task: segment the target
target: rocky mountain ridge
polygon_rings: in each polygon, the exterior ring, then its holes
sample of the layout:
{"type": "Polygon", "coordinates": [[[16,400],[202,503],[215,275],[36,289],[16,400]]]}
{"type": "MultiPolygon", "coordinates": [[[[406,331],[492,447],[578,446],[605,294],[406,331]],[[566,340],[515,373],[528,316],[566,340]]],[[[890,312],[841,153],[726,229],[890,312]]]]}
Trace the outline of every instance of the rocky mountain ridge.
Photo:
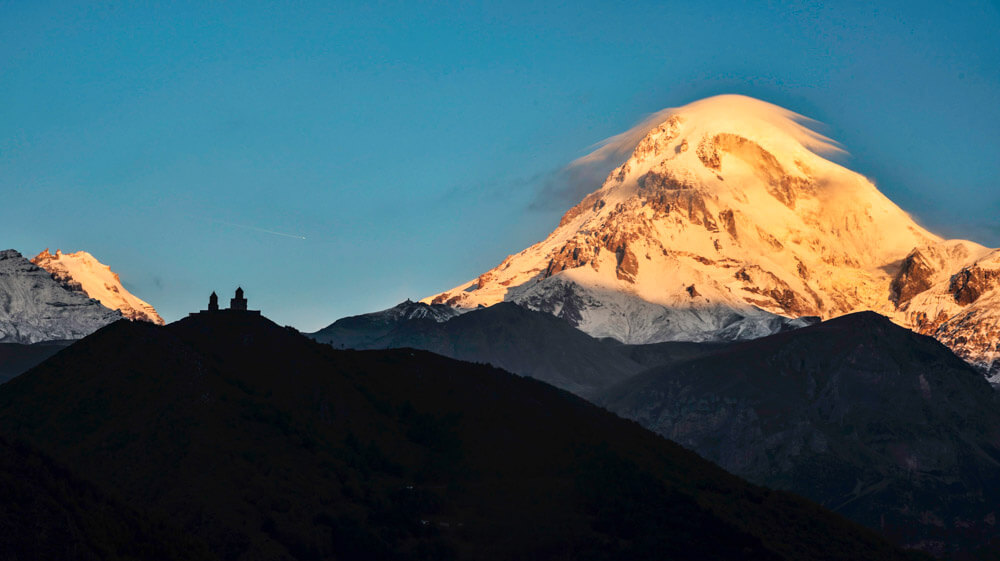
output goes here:
{"type": "Polygon", "coordinates": [[[61,341],[81,338],[122,317],[120,311],[108,309],[99,302],[79,292],[67,289],[53,278],[51,274],[31,262],[15,250],[2,250],[0,254],[0,342],[28,344],[44,341],[61,341]]]}
{"type": "Polygon", "coordinates": [[[100,302],[108,308],[118,310],[128,319],[142,321],[149,321],[163,326],[164,321],[152,306],[129,292],[122,284],[119,275],[85,251],[79,251],[72,253],[64,253],[59,249],[53,255],[47,248],[32,259],[31,262],[47,271],[61,284],[68,289],[80,292],[100,302]]]}

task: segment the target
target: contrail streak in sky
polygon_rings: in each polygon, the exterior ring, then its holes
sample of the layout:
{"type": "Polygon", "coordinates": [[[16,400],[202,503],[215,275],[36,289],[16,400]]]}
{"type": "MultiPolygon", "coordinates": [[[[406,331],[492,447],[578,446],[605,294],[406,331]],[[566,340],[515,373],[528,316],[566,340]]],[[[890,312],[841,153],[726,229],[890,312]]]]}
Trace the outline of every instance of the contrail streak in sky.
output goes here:
{"type": "Polygon", "coordinates": [[[303,240],[308,239],[304,236],[303,236],[270,230],[253,226],[233,223],[222,221],[214,221],[216,222],[225,225],[266,233],[274,235],[286,237],[303,240]]]}

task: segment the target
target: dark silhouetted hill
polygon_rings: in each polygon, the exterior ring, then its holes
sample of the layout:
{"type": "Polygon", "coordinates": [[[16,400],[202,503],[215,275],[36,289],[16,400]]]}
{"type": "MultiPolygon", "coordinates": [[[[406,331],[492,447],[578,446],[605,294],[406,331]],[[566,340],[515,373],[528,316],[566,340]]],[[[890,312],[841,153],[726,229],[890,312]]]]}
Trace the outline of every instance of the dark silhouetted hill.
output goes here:
{"type": "Polygon", "coordinates": [[[72,341],[53,342],[53,341],[30,344],[12,343],[0,343],[0,384],[10,379],[17,376],[35,366],[72,343],[72,341]]]}
{"type": "Polygon", "coordinates": [[[609,390],[601,400],[608,408],[694,450],[736,474],[768,486],[792,490],[880,531],[901,543],[940,554],[967,553],[1000,538],[995,520],[1000,502],[1000,416],[996,396],[983,377],[936,340],[902,329],[874,312],[849,315],[806,328],[724,347],[709,355],[667,367],[653,368],[609,390]]]}
{"type": "Polygon", "coordinates": [[[169,518],[224,559],[718,559],[904,559],[912,555],[895,549],[874,533],[795,496],[750,485],[676,445],[561,390],[490,367],[460,362],[422,351],[338,351],[254,315],[221,313],[194,316],[165,327],[121,321],[101,330],[0,388],[0,432],[23,438],[138,511],[169,518]]]}
{"type": "Polygon", "coordinates": [[[94,485],[86,482],[23,442],[13,443],[0,436],[0,560],[64,559],[104,561],[134,559],[157,560],[177,560],[214,559],[207,547],[160,520],[154,521],[111,497],[94,485]]]}

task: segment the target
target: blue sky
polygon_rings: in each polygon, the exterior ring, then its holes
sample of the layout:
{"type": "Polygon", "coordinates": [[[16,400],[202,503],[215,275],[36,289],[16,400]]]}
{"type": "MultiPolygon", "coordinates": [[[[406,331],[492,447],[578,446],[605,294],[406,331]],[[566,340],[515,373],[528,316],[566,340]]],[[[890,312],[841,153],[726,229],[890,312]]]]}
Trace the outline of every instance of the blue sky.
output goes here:
{"type": "Polygon", "coordinates": [[[253,306],[279,322],[312,331],[344,315],[370,311],[451,288],[546,235],[572,202],[538,199],[546,180],[597,142],[630,127],[651,112],[719,93],[741,93],[773,102],[823,122],[822,132],[841,142],[850,154],[840,162],[872,178],[883,192],[935,232],[1000,247],[1000,11],[997,2],[760,3],[750,9],[741,2],[456,4],[299,2],[293,7],[256,3],[96,3],[0,2],[0,245],[32,255],[45,248],[89,251],[120,274],[127,287],[172,320],[201,307],[212,289],[224,295],[242,283],[253,306]]]}

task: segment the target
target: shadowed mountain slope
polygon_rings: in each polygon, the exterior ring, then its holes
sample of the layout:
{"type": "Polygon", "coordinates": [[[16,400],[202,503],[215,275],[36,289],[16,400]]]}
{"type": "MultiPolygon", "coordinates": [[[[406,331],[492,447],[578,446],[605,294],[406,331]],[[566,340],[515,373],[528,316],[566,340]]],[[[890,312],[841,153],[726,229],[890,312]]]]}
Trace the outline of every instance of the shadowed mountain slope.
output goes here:
{"type": "Polygon", "coordinates": [[[408,300],[391,308],[375,312],[342,318],[317,332],[310,335],[314,339],[330,344],[337,348],[369,349],[392,348],[384,342],[387,337],[391,337],[399,325],[408,321],[422,319],[437,322],[444,322],[459,315],[459,311],[449,306],[438,304],[430,305],[408,300]]]}
{"type": "Polygon", "coordinates": [[[560,318],[510,303],[502,303],[462,314],[442,322],[427,318],[398,320],[388,327],[381,323],[373,329],[359,320],[364,316],[343,319],[312,335],[314,339],[341,348],[385,349],[410,347],[427,350],[460,360],[487,363],[520,375],[533,377],[580,395],[587,395],[618,382],[644,369],[644,365],[619,352],[621,345],[603,344],[560,318]]]}
{"type": "Polygon", "coordinates": [[[226,559],[653,559],[667,554],[676,559],[903,559],[911,555],[894,549],[873,533],[795,496],[751,486],[674,444],[560,390],[489,367],[463,363],[421,351],[336,351],[254,315],[219,313],[191,317],[166,327],[118,321],[0,388],[0,430],[30,440],[89,479],[123,497],[129,507],[168,515],[226,559]]]}
{"type": "Polygon", "coordinates": [[[0,343],[0,384],[23,373],[56,353],[73,342],[69,341],[50,341],[31,344],[9,343],[0,343]]]}
{"type": "Polygon", "coordinates": [[[934,339],[902,329],[876,313],[866,312],[842,317],[815,326],[725,347],[710,355],[672,366],[651,369],[608,391],[601,401],[611,410],[632,419],[755,482],[798,492],[907,544],[940,554],[971,551],[1000,536],[994,521],[1000,501],[1000,411],[993,391],[983,377],[934,339]]]}
{"type": "Polygon", "coordinates": [[[598,340],[577,329],[561,318],[506,302],[448,317],[432,314],[432,308],[452,309],[447,306],[406,302],[386,311],[344,318],[309,336],[337,348],[370,349],[417,348],[465,361],[490,364],[516,374],[535,378],[587,398],[600,395],[603,390],[653,366],[665,365],[711,352],[725,344],[721,343],[670,342],[642,345],[625,345],[613,339],[598,340]],[[412,311],[421,307],[427,310],[417,316],[391,311],[404,309],[412,311]]]}
{"type": "Polygon", "coordinates": [[[0,557],[6,560],[63,559],[106,561],[133,559],[158,560],[179,560],[214,559],[206,547],[161,521],[153,521],[109,496],[97,487],[84,481],[22,441],[14,444],[0,435],[0,557]]]}

